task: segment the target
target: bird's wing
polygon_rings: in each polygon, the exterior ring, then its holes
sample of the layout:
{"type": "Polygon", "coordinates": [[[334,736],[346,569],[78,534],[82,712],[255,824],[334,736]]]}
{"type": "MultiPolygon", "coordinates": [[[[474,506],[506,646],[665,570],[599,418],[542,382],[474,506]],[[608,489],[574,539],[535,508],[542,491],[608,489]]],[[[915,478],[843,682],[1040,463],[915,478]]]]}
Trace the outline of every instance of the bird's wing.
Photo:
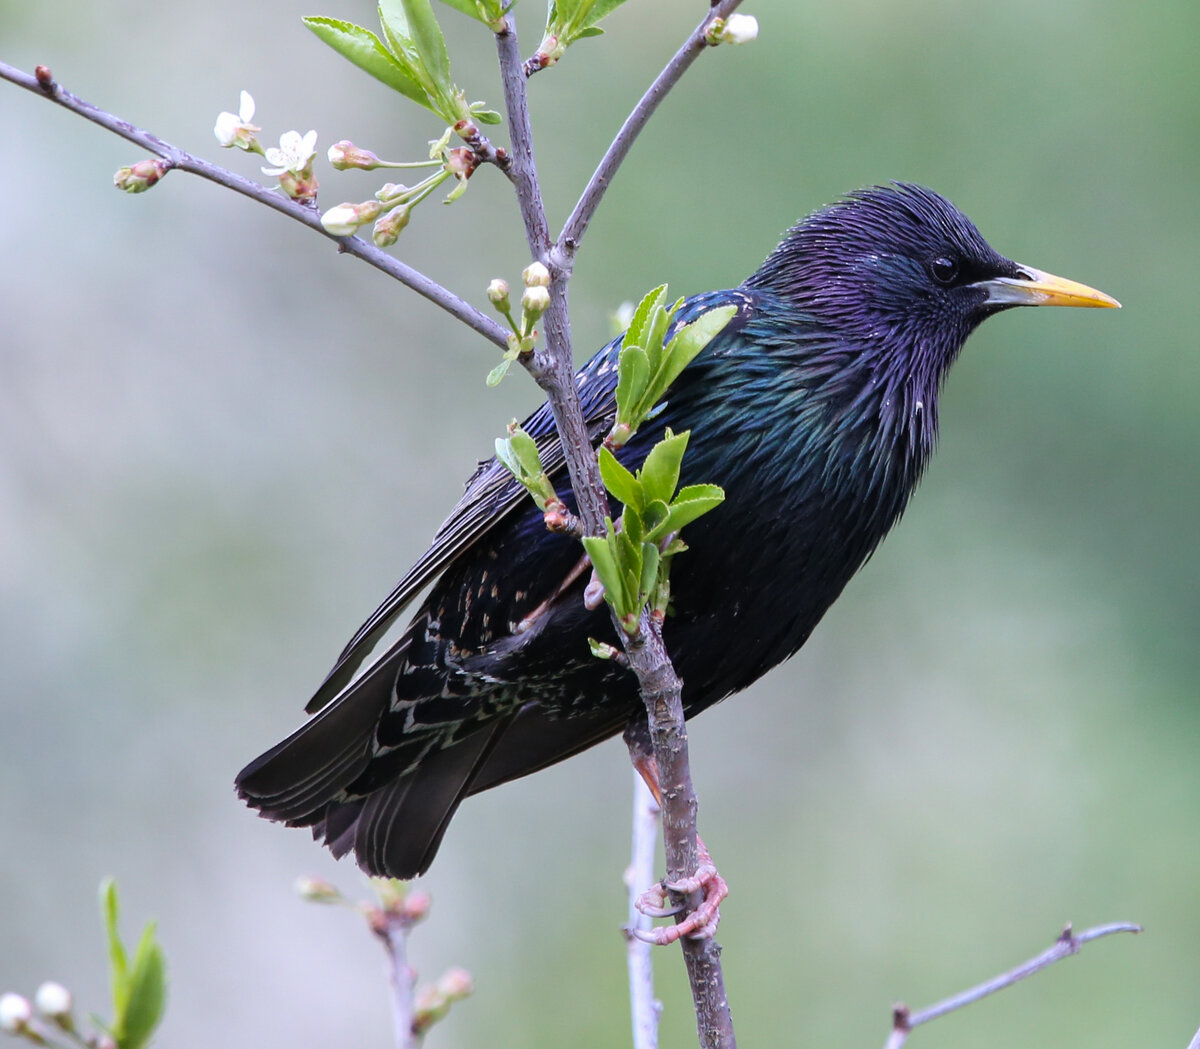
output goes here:
{"type": "MultiPolygon", "coordinates": [[[[444,569],[530,497],[504,464],[493,458],[483,462],[466,484],[465,491],[423,554],[347,644],[329,674],[305,708],[310,714],[320,709],[340,692],[407,605],[444,569]]],[[[584,417],[590,436],[595,442],[611,427],[615,412],[616,363],[620,340],[615,340],[598,353],[576,374],[584,417]]],[[[546,474],[552,478],[564,471],[565,457],[548,403],[541,405],[521,426],[535,439],[546,474]]]]}
{"type": "MultiPolygon", "coordinates": [[[[465,492],[435,535],[427,550],[347,644],[334,666],[305,708],[309,714],[321,709],[351,681],[357,670],[408,604],[443,570],[516,509],[529,495],[504,465],[494,458],[483,462],[467,483],[465,492]]],[[[584,419],[594,444],[611,426],[614,418],[617,363],[621,340],[619,336],[594,355],[576,374],[584,419]]],[[[547,475],[553,478],[565,471],[565,456],[548,403],[541,406],[521,425],[535,439],[547,475]]],[[[723,291],[690,297],[680,308],[667,335],[716,306],[733,304],[741,307],[739,317],[734,319],[722,334],[741,327],[752,298],[744,292],[723,291]]],[[[716,350],[720,334],[710,347],[716,350]]]]}

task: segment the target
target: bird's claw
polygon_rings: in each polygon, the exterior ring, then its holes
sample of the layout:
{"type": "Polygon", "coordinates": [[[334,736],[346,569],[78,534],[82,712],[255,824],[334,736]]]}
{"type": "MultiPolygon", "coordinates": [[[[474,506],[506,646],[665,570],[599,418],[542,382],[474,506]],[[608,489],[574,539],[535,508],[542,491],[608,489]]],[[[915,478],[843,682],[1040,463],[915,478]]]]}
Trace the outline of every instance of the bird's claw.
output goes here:
{"type": "Polygon", "coordinates": [[[632,929],[631,933],[641,941],[655,945],[668,945],[685,936],[695,939],[711,938],[715,935],[720,918],[719,905],[729,894],[728,886],[705,853],[699,867],[692,876],[673,882],[661,881],[639,896],[636,902],[636,910],[650,917],[669,917],[680,913],[686,908],[686,904],[671,902],[671,894],[688,895],[702,890],[704,895],[699,905],[677,924],[647,929],[632,929]]]}

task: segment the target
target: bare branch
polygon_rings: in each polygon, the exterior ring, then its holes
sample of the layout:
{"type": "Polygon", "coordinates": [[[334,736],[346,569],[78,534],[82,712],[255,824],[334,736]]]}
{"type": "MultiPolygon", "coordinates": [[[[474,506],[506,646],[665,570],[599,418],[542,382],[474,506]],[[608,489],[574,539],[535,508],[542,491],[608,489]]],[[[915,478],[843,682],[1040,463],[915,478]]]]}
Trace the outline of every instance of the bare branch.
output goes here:
{"type": "Polygon", "coordinates": [[[415,973],[407,962],[407,939],[413,924],[402,915],[377,909],[369,916],[372,930],[383,944],[389,960],[389,977],[392,990],[392,1008],[396,1049],[420,1049],[421,1038],[416,1034],[414,996],[415,973]]]}
{"type": "Polygon", "coordinates": [[[720,0],[713,4],[701,23],[691,34],[647,90],[624,123],[600,162],[555,243],[551,258],[554,264],[569,272],[581,241],[600,202],[634,142],[662,101],[708,44],[705,39],[705,30],[715,17],[725,18],[738,7],[743,0],[720,0]]]}
{"type": "Polygon", "coordinates": [[[531,257],[542,261],[550,248],[549,230],[538,180],[524,75],[522,71],[515,21],[510,13],[504,19],[495,37],[512,142],[512,154],[509,174],[515,186],[531,257]]]}
{"type": "MultiPolygon", "coordinates": [[[[905,1005],[897,1005],[893,1012],[893,1029],[885,1045],[885,1049],[900,1049],[914,1028],[972,1004],[1078,952],[1084,943],[1119,932],[1139,933],[1142,926],[1125,922],[1118,922],[1091,928],[1075,936],[1069,923],[1052,947],[1004,973],[915,1013],[910,1013],[905,1005]]],[[[1192,1049],[1197,1046],[1194,1039],[1192,1049]]]]}
{"type": "Polygon", "coordinates": [[[58,104],[165,160],[173,168],[197,175],[276,210],[320,233],[337,244],[339,251],[356,257],[387,274],[449,313],[489,341],[502,348],[507,347],[507,332],[497,323],[428,277],[359,237],[334,237],[323,230],[317,210],[299,203],[272,189],[195,156],[81,99],[54,81],[46,67],[38,67],[38,76],[33,76],[0,61],[0,77],[58,104]]]}
{"type": "Polygon", "coordinates": [[[629,979],[634,1049],[658,1049],[658,1022],[662,1004],[654,997],[652,946],[631,933],[637,929],[648,930],[653,922],[635,906],[640,893],[655,880],[654,873],[657,837],[660,809],[641,775],[635,770],[633,774],[634,785],[631,862],[625,873],[624,879],[629,895],[629,918],[627,930],[627,964],[629,979]]]}

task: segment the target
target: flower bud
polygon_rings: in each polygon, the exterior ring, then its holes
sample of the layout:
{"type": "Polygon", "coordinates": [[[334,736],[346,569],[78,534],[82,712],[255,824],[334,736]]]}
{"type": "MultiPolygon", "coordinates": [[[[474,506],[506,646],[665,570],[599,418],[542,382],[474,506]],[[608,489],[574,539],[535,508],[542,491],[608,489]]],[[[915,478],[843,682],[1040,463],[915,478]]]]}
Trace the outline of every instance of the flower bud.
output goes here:
{"type": "Polygon", "coordinates": [[[528,288],[537,287],[547,287],[550,283],[550,273],[544,264],[540,262],[533,262],[522,271],[523,284],[528,288]]]}
{"type": "Polygon", "coordinates": [[[404,915],[413,923],[423,920],[427,916],[432,903],[430,894],[420,889],[408,892],[401,908],[404,915]]]}
{"type": "Polygon", "coordinates": [[[447,151],[445,155],[444,168],[458,179],[466,179],[470,177],[477,165],[476,157],[472,150],[466,147],[458,147],[447,151]]]}
{"type": "Polygon", "coordinates": [[[382,248],[391,246],[396,242],[402,230],[408,225],[412,209],[410,205],[401,205],[396,207],[376,222],[373,231],[372,238],[375,245],[382,248]]]}
{"type": "Polygon", "coordinates": [[[0,996],[0,1029],[10,1033],[17,1033],[23,1031],[33,1018],[33,1011],[30,1002],[21,995],[9,992],[0,996]]]}
{"type": "Polygon", "coordinates": [[[128,193],[141,193],[155,185],[170,169],[170,163],[160,158],[153,158],[140,161],[130,166],[120,168],[114,175],[114,186],[119,189],[128,193]]]}
{"type": "Polygon", "coordinates": [[[48,981],[41,984],[35,995],[35,1003],[38,1010],[42,1015],[55,1020],[60,1020],[69,1016],[72,1008],[72,994],[58,982],[48,981]]]}
{"type": "Polygon", "coordinates": [[[311,172],[306,175],[286,171],[278,176],[280,189],[291,199],[303,202],[315,202],[319,187],[319,181],[311,172]]]}
{"type": "Polygon", "coordinates": [[[536,285],[526,288],[521,300],[522,309],[527,316],[535,318],[541,316],[550,305],[550,293],[546,287],[536,285]]]}
{"type": "Polygon", "coordinates": [[[463,999],[473,992],[473,978],[467,970],[459,967],[454,967],[446,971],[437,982],[437,989],[447,1001],[454,1001],[463,999]]]}
{"type": "Polygon", "coordinates": [[[723,20],[718,18],[710,22],[705,35],[708,43],[712,45],[723,43],[738,45],[750,42],[758,37],[758,21],[753,15],[736,13],[723,20]]]}
{"type": "Polygon", "coordinates": [[[327,154],[330,164],[337,170],[357,169],[366,170],[373,170],[380,165],[380,160],[373,152],[358,147],[348,140],[341,140],[330,147],[327,154]]]}
{"type": "Polygon", "coordinates": [[[301,876],[294,883],[295,890],[301,898],[311,902],[330,903],[339,901],[343,896],[336,886],[325,880],[317,877],[301,876]]]}
{"type": "Polygon", "coordinates": [[[508,310],[509,284],[501,278],[495,278],[489,284],[487,290],[487,299],[503,312],[508,310]]]}
{"type": "Polygon", "coordinates": [[[355,234],[359,227],[378,218],[382,211],[382,205],[377,201],[368,201],[360,204],[350,203],[342,203],[326,211],[321,217],[321,224],[327,232],[334,236],[347,236],[355,234]]]}

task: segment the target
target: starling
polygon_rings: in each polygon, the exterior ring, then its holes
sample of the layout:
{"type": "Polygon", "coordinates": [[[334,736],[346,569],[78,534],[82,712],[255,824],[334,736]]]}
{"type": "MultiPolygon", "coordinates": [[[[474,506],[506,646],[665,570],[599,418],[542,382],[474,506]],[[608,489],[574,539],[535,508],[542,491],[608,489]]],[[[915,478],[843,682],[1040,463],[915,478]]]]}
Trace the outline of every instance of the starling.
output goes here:
{"type": "MultiPolygon", "coordinates": [[[[683,683],[683,708],[689,717],[747,686],[800,649],[831,604],[901,515],[936,445],[939,387],[969,334],[983,319],[1015,305],[1118,306],[1108,295],[1001,257],[952,203],[919,185],[895,184],[855,192],[799,222],[742,286],[687,298],[675,319],[682,324],[717,306],[736,306],[735,316],[673,383],[658,413],[618,454],[626,466],[637,467],[666,428],[692,431],[679,483],[721,485],[727,500],[684,530],[688,549],[672,570],[672,612],[663,625],[663,638],[683,683]]],[[[351,851],[368,873],[408,879],[427,870],[457,807],[463,798],[555,763],[622,731],[644,739],[645,712],[633,674],[618,662],[593,658],[588,638],[618,643],[607,609],[586,607],[580,545],[575,538],[549,532],[526,492],[495,459],[479,467],[430,547],[351,640],[307,707],[313,718],[237,776],[239,795],[269,819],[309,828],[339,857],[351,851]],[[429,586],[400,639],[373,654],[395,619],[429,586]]],[[[597,353],[576,375],[586,421],[597,443],[612,426],[619,338],[597,353]]],[[[575,509],[550,412],[545,404],[525,422],[566,505],[575,509]]]]}

